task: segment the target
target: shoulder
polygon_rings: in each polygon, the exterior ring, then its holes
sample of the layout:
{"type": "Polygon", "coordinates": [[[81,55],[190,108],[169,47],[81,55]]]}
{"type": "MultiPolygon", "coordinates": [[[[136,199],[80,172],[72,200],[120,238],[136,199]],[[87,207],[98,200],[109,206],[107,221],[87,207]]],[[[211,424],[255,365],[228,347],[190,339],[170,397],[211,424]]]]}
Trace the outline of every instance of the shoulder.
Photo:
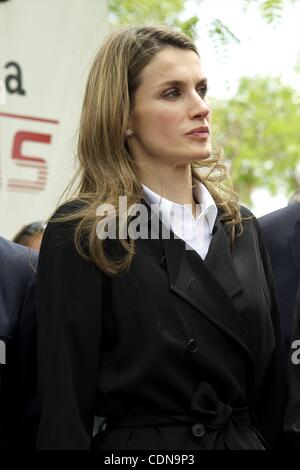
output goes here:
{"type": "Polygon", "coordinates": [[[282,229],[287,226],[285,224],[290,224],[294,225],[297,220],[300,220],[300,203],[295,203],[275,211],[264,216],[259,219],[260,224],[264,230],[274,229],[278,228],[282,229]]]}
{"type": "Polygon", "coordinates": [[[245,206],[241,205],[240,207],[240,211],[242,219],[255,219],[255,217],[253,213],[252,213],[250,209],[245,206]]]}
{"type": "Polygon", "coordinates": [[[59,206],[52,215],[49,220],[49,222],[54,221],[59,221],[60,218],[63,221],[65,217],[66,218],[70,216],[78,214],[82,209],[86,207],[86,203],[85,203],[78,199],[74,199],[66,202],[59,206]]]}
{"type": "Polygon", "coordinates": [[[81,212],[87,205],[78,199],[69,201],[58,207],[56,211],[52,215],[48,222],[44,233],[39,256],[39,264],[38,271],[40,274],[41,266],[46,266],[61,265],[63,263],[77,262],[81,264],[84,257],[78,251],[79,246],[88,255],[88,240],[82,231],[77,238],[76,230],[83,216],[81,212]]]}
{"type": "Polygon", "coordinates": [[[47,224],[43,238],[41,252],[43,248],[43,245],[47,244],[50,240],[55,240],[60,243],[63,242],[67,242],[71,241],[74,237],[74,233],[77,225],[80,219],[79,212],[85,207],[84,203],[77,199],[66,202],[58,207],[52,215],[49,220],[47,224]],[[78,214],[78,217],[75,216],[78,214]]]}
{"type": "Polygon", "coordinates": [[[37,259],[38,255],[36,251],[25,247],[0,237],[0,260],[1,272],[7,273],[7,276],[4,275],[3,278],[20,277],[26,278],[31,277],[37,263],[37,259]]]}
{"type": "Polygon", "coordinates": [[[248,237],[260,240],[262,235],[262,231],[260,226],[256,217],[253,213],[249,208],[244,206],[240,206],[240,211],[243,230],[242,235],[242,237],[248,237]]]}
{"type": "Polygon", "coordinates": [[[257,219],[250,209],[244,206],[241,206],[240,209],[241,216],[242,220],[242,224],[244,229],[247,227],[252,226],[250,227],[255,227],[256,231],[259,230],[259,225],[257,219]]]}
{"type": "Polygon", "coordinates": [[[0,237],[0,332],[0,336],[14,336],[20,323],[23,319],[24,311],[26,314],[26,318],[30,318],[30,322],[34,322],[35,308],[34,301],[35,297],[37,254],[34,250],[16,244],[0,237]]]}
{"type": "Polygon", "coordinates": [[[260,256],[264,264],[266,261],[267,256],[268,258],[267,251],[265,235],[263,232],[258,220],[251,210],[243,206],[241,208],[242,222],[243,226],[242,239],[244,236],[247,241],[251,240],[251,242],[255,248],[255,252],[260,254],[260,256]]]}

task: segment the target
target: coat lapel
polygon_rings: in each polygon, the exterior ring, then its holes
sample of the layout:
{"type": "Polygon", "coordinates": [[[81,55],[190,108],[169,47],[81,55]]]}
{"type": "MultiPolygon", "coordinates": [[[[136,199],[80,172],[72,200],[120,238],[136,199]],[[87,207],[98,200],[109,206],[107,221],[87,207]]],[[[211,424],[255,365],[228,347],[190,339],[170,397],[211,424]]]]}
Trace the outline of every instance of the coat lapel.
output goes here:
{"type": "Polygon", "coordinates": [[[229,297],[231,298],[243,291],[240,281],[233,263],[229,243],[230,243],[224,227],[219,218],[217,218],[213,231],[213,235],[208,253],[204,261],[205,264],[219,282],[229,297]],[[221,252],[223,256],[219,256],[221,252]]]}
{"type": "Polygon", "coordinates": [[[296,221],[294,233],[292,235],[289,239],[289,244],[295,264],[299,278],[300,276],[300,218],[296,221]]]}
{"type": "Polygon", "coordinates": [[[244,325],[231,298],[243,291],[232,261],[226,233],[221,222],[217,219],[211,244],[205,261],[193,250],[187,250],[184,240],[176,238],[166,239],[162,240],[166,260],[170,289],[196,308],[204,316],[233,339],[253,358],[247,344],[247,339],[244,325]]]}

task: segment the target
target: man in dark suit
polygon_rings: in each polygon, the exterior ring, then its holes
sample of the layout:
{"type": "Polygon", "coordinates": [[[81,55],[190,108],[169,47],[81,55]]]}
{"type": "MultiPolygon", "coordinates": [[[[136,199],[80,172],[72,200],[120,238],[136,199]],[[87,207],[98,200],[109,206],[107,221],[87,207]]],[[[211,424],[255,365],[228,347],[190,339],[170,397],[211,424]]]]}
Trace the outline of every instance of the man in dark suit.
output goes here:
{"type": "Polygon", "coordinates": [[[294,316],[292,333],[291,338],[291,342],[289,366],[289,392],[284,421],[284,427],[288,442],[294,450],[300,450],[300,282],[299,284],[295,314],[294,316]]]}
{"type": "Polygon", "coordinates": [[[0,237],[0,449],[25,448],[34,448],[38,421],[36,354],[36,324],[35,301],[35,268],[37,257],[34,251],[8,241],[0,237]]]}
{"type": "Polygon", "coordinates": [[[300,203],[296,202],[284,208],[269,214],[259,219],[267,244],[275,277],[276,284],[283,329],[284,347],[287,361],[289,355],[290,341],[294,311],[296,302],[296,296],[300,274],[300,203]]]}

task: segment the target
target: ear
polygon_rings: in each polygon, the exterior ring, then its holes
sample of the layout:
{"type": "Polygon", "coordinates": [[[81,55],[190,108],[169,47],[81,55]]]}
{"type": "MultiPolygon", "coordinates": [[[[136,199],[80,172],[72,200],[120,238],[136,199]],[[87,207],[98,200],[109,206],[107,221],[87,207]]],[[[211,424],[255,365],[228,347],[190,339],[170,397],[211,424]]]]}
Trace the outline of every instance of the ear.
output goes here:
{"type": "Polygon", "coordinates": [[[135,121],[132,115],[132,113],[129,117],[128,122],[127,120],[126,133],[127,137],[131,137],[134,133],[134,127],[135,121]]]}
{"type": "Polygon", "coordinates": [[[134,120],[132,116],[132,112],[131,112],[128,120],[127,125],[126,127],[131,129],[133,128],[133,124],[134,120]]]}

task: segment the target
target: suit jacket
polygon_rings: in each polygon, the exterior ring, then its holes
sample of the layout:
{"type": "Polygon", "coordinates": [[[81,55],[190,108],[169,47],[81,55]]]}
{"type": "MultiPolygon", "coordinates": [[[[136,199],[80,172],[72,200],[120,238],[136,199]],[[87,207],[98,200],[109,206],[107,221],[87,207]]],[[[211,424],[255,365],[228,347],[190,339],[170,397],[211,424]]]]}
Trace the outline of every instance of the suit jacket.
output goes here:
{"type": "Polygon", "coordinates": [[[0,449],[34,447],[38,423],[37,386],[36,333],[35,284],[35,276],[34,267],[37,263],[36,253],[21,246],[8,241],[0,237],[0,339],[1,343],[0,388],[0,449]]]}
{"type": "Polygon", "coordinates": [[[295,310],[296,296],[300,273],[300,203],[296,203],[282,209],[278,210],[259,219],[266,241],[267,247],[269,252],[274,274],[278,297],[279,307],[282,320],[284,345],[285,355],[287,360],[289,356],[290,342],[294,310],[295,310]]]}
{"type": "Polygon", "coordinates": [[[299,285],[297,298],[291,338],[291,345],[289,359],[289,391],[284,423],[285,432],[289,443],[293,449],[300,450],[300,282],[299,285]]]}
{"type": "MultiPolygon", "coordinates": [[[[78,256],[73,241],[73,226],[69,223],[49,223],[44,236],[38,265],[38,342],[42,413],[37,446],[42,449],[182,449],[261,449],[263,445],[258,430],[270,444],[275,443],[281,428],[284,393],[282,373],[280,328],[272,278],[268,258],[257,222],[253,219],[245,223],[244,231],[232,250],[219,213],[207,257],[203,261],[194,250],[187,250],[184,242],[179,238],[136,239],[136,252],[129,271],[114,277],[106,276],[95,265],[78,256]],[[94,415],[107,417],[107,421],[100,431],[93,437],[94,415]]],[[[108,242],[107,248],[116,259],[122,251],[114,240],[108,242]]],[[[60,209],[58,215],[75,209],[72,203],[60,209]]]]}

